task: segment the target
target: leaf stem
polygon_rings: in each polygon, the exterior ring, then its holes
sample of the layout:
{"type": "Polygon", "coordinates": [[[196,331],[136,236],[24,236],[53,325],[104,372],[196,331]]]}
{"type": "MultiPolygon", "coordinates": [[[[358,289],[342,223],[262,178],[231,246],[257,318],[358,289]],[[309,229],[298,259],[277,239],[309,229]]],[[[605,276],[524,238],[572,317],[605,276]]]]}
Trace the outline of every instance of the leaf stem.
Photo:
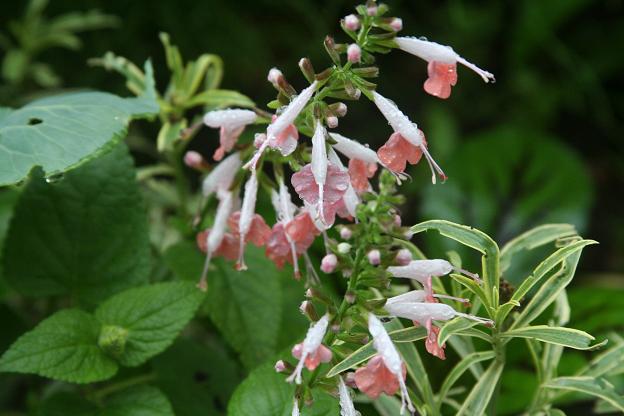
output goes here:
{"type": "Polygon", "coordinates": [[[102,388],[91,393],[90,395],[95,402],[100,403],[107,396],[112,394],[126,389],[133,386],[147,383],[152,381],[156,379],[156,373],[148,373],[126,379],[106,386],[102,388]]]}

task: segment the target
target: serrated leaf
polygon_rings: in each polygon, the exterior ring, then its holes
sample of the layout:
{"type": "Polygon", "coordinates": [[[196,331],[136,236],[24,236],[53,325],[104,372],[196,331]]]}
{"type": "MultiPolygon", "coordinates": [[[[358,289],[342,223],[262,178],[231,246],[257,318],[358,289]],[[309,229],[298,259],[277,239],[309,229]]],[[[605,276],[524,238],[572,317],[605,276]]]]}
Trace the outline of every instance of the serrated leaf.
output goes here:
{"type": "Polygon", "coordinates": [[[148,61],[145,66],[147,88],[145,94],[136,98],[122,98],[108,93],[98,92],[84,92],[58,95],[40,99],[12,112],[0,120],[0,186],[15,183],[25,178],[34,166],[41,166],[47,176],[56,175],[76,167],[109,149],[126,135],[128,124],[134,119],[146,117],[157,113],[159,108],[155,100],[155,92],[151,65],[148,61]]]}
{"type": "Polygon", "coordinates": [[[219,89],[214,89],[201,92],[193,97],[185,103],[185,107],[189,108],[201,105],[206,106],[212,109],[220,108],[233,107],[254,108],[255,104],[250,98],[236,91],[219,89]]]}
{"type": "Polygon", "coordinates": [[[152,367],[156,374],[156,383],[166,394],[173,406],[176,416],[194,416],[204,414],[210,415],[217,414],[224,409],[232,393],[241,381],[240,368],[234,358],[229,356],[228,352],[215,341],[196,342],[186,338],[181,338],[165,352],[152,360],[152,367]]]}
{"type": "Polygon", "coordinates": [[[562,327],[555,327],[544,325],[538,325],[519,328],[507,331],[499,335],[503,338],[516,338],[514,337],[534,339],[539,341],[576,349],[581,350],[592,350],[604,345],[604,342],[597,345],[590,345],[595,338],[586,332],[570,328],[562,327]]]}
{"type": "MultiPolygon", "coordinates": [[[[326,377],[329,378],[333,377],[366,361],[377,353],[376,352],[371,341],[351,354],[339,363],[334,366],[327,374],[326,377]]],[[[389,334],[392,340],[398,343],[409,343],[426,338],[426,330],[421,327],[411,327],[402,329],[390,330],[389,334]]]]}
{"type": "MultiPolygon", "coordinates": [[[[228,405],[228,414],[239,416],[257,416],[261,415],[282,416],[291,416],[292,412],[295,387],[285,381],[285,376],[274,371],[273,364],[269,363],[259,367],[250,374],[234,393],[228,405]]],[[[301,416],[334,416],[339,415],[338,400],[321,390],[312,390],[314,405],[310,407],[301,406],[301,416]]]]}
{"type": "Polygon", "coordinates": [[[208,277],[208,290],[205,308],[212,320],[232,347],[241,354],[242,360],[246,367],[253,368],[277,352],[277,343],[281,325],[282,305],[282,279],[292,278],[289,273],[279,272],[271,261],[266,258],[261,250],[254,247],[247,247],[246,254],[247,271],[239,272],[233,269],[233,264],[218,259],[213,262],[214,266],[208,277]]]}
{"type": "Polygon", "coordinates": [[[166,282],[127,290],[112,297],[100,305],[95,312],[96,318],[105,326],[117,327],[127,331],[127,336],[122,354],[116,358],[123,366],[137,366],[163,351],[172,344],[175,338],[193,317],[204,298],[204,294],[191,283],[185,282],[166,282]]]}
{"type": "Polygon", "coordinates": [[[40,177],[33,178],[24,189],[15,210],[5,245],[4,271],[7,281],[23,295],[44,296],[70,294],[87,303],[96,303],[126,288],[146,282],[150,267],[150,258],[147,216],[136,180],[132,160],[125,146],[121,143],[110,152],[65,175],[57,183],[48,183],[40,177]]]}
{"type": "Polygon", "coordinates": [[[32,330],[20,337],[0,358],[0,371],[33,374],[64,381],[76,383],[89,383],[108,379],[117,373],[117,364],[99,349],[97,343],[100,330],[100,324],[91,314],[75,309],[59,311],[43,321],[32,330]]]}
{"type": "Polygon", "coordinates": [[[556,241],[563,238],[568,238],[577,235],[575,227],[570,224],[544,224],[521,234],[505,244],[501,250],[501,270],[503,273],[507,270],[511,263],[512,257],[517,253],[521,251],[532,250],[536,248],[556,241]]]}
{"type": "Polygon", "coordinates": [[[573,391],[585,394],[599,398],[607,402],[617,408],[620,412],[624,412],[624,396],[618,393],[611,384],[602,378],[584,377],[559,377],[549,381],[542,386],[543,388],[559,390],[573,391]]]}
{"type": "Polygon", "coordinates": [[[452,239],[464,245],[482,253],[482,262],[484,290],[487,301],[486,306],[496,306],[498,302],[492,294],[494,288],[496,288],[496,294],[498,293],[500,273],[499,258],[499,249],[495,242],[486,234],[472,227],[441,220],[433,220],[420,223],[410,228],[410,232],[414,234],[430,230],[436,230],[442,235],[452,239]]]}
{"type": "Polygon", "coordinates": [[[458,416],[467,415],[484,415],[493,393],[499,381],[504,365],[501,361],[494,360],[472,389],[457,414],[458,416]]]}

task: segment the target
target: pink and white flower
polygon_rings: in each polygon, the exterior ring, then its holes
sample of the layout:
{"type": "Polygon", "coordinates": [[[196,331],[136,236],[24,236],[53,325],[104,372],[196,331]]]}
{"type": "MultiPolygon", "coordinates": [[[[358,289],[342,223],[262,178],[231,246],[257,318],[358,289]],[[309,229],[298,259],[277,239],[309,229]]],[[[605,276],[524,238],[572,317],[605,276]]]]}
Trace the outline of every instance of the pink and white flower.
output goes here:
{"type": "Polygon", "coordinates": [[[266,137],[250,161],[245,164],[244,168],[248,168],[255,169],[259,159],[267,147],[278,148],[284,156],[291,153],[295,150],[298,138],[298,133],[294,123],[297,117],[305,107],[316,90],[317,84],[315,80],[310,86],[301,91],[279,115],[273,121],[267,128],[266,137]]]}
{"type": "Polygon", "coordinates": [[[238,270],[246,270],[247,268],[244,261],[244,256],[245,242],[254,217],[258,185],[257,179],[255,171],[252,171],[251,175],[245,186],[245,192],[241,209],[240,218],[238,224],[238,230],[240,242],[239,245],[239,258],[236,266],[238,270]]]}
{"type": "Polygon", "coordinates": [[[340,416],[360,416],[359,412],[356,411],[350,392],[341,376],[337,378],[340,380],[338,381],[339,399],[340,406],[341,410],[340,416]]]}
{"type": "Polygon", "coordinates": [[[366,145],[364,145],[356,141],[335,133],[330,133],[330,136],[336,143],[332,145],[334,149],[343,154],[349,158],[348,170],[351,184],[356,192],[364,192],[370,189],[369,179],[373,177],[377,169],[377,165],[380,161],[376,153],[366,145]]]}
{"type": "Polygon", "coordinates": [[[347,60],[352,63],[359,63],[361,59],[362,53],[360,46],[355,43],[348,45],[347,52],[347,60]]]}
{"type": "MultiPolygon", "coordinates": [[[[411,122],[408,117],[399,110],[395,104],[375,91],[373,91],[374,101],[380,111],[387,120],[395,132],[386,144],[390,147],[383,150],[378,151],[378,155],[383,164],[387,163],[391,164],[396,160],[403,160],[403,167],[406,160],[411,163],[417,163],[420,157],[416,152],[416,148],[425,155],[432,173],[432,181],[435,185],[436,179],[436,171],[443,181],[447,178],[442,170],[428,152],[427,145],[424,135],[418,128],[416,124],[411,122]],[[407,150],[409,158],[401,154],[407,150]]],[[[388,168],[396,172],[403,172],[400,170],[395,170],[388,168]]]]}
{"type": "Polygon", "coordinates": [[[331,361],[332,355],[331,351],[322,344],[329,322],[329,317],[327,314],[311,325],[302,344],[297,344],[293,349],[292,353],[299,361],[293,373],[286,380],[292,383],[293,381],[297,384],[301,384],[302,379],[301,375],[304,365],[311,371],[315,369],[321,362],[327,362],[331,361]]]}
{"type": "Polygon", "coordinates": [[[214,153],[213,158],[218,161],[222,159],[226,152],[232,150],[238,138],[242,133],[247,125],[255,122],[257,118],[255,111],[240,109],[227,109],[211,111],[205,114],[203,120],[206,125],[213,128],[220,128],[220,146],[214,153]]]}
{"type": "Polygon", "coordinates": [[[424,85],[425,91],[434,96],[444,99],[449,98],[451,91],[451,87],[455,85],[457,81],[456,65],[459,63],[476,72],[486,83],[495,81],[494,75],[486,71],[467,61],[459,55],[449,46],[442,45],[437,43],[414,37],[396,37],[395,41],[398,47],[402,50],[416,56],[428,62],[428,78],[424,85]]]}
{"type": "Polygon", "coordinates": [[[405,382],[406,368],[396,348],[382,324],[374,314],[369,313],[368,322],[369,331],[373,337],[373,345],[378,354],[370,360],[367,366],[356,371],[355,378],[356,383],[359,389],[371,398],[377,398],[383,392],[390,395],[395,394],[400,388],[401,396],[401,413],[402,415],[406,407],[411,413],[416,412],[409,396],[405,382]]]}
{"type": "Polygon", "coordinates": [[[344,24],[347,29],[353,31],[358,30],[360,26],[360,22],[358,17],[354,14],[351,14],[344,17],[344,24]]]}
{"type": "Polygon", "coordinates": [[[229,190],[230,187],[236,175],[241,167],[240,153],[236,152],[227,157],[218,164],[215,167],[206,177],[203,181],[202,186],[202,191],[204,196],[207,197],[212,194],[221,190],[229,190]]]}

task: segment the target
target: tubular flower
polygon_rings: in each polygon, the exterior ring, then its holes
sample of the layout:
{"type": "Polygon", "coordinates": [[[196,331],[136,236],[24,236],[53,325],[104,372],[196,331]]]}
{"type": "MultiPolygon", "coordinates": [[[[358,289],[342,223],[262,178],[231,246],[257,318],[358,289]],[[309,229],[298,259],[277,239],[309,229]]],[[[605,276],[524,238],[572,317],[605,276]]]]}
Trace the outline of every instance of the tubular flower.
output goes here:
{"type": "Polygon", "coordinates": [[[356,371],[355,380],[358,388],[370,397],[377,398],[383,391],[390,395],[394,394],[399,389],[401,393],[401,413],[402,415],[406,407],[412,413],[416,411],[409,396],[405,382],[405,366],[396,348],[382,324],[374,314],[369,313],[368,322],[369,331],[373,337],[373,346],[379,354],[371,359],[366,367],[356,371]]]}
{"type": "Polygon", "coordinates": [[[232,183],[236,174],[239,170],[241,166],[240,154],[237,152],[232,154],[220,162],[206,177],[203,181],[202,188],[203,195],[206,197],[220,190],[228,190],[232,183]]]}
{"type": "Polygon", "coordinates": [[[433,302],[432,277],[440,277],[448,274],[454,270],[467,275],[480,282],[478,275],[462,269],[456,268],[448,261],[441,259],[433,259],[431,260],[414,260],[403,266],[394,266],[388,267],[387,271],[394,277],[401,278],[406,278],[416,280],[423,285],[427,294],[429,301],[433,302]]]}
{"type": "Polygon", "coordinates": [[[274,119],[267,129],[266,138],[262,143],[250,161],[243,167],[254,169],[261,155],[268,146],[281,148],[283,154],[288,154],[292,152],[296,146],[296,141],[298,137],[297,129],[292,125],[297,117],[305,107],[316,90],[317,84],[315,80],[310,86],[303,90],[290,103],[279,116],[274,119]],[[295,141],[295,147],[292,146],[292,137],[295,141]]]}
{"type": "Polygon", "coordinates": [[[404,297],[387,302],[384,309],[394,316],[412,320],[416,324],[421,325],[425,327],[427,331],[427,338],[425,344],[427,351],[441,359],[445,359],[444,350],[445,346],[438,343],[438,338],[439,328],[433,325],[433,321],[447,321],[456,317],[463,317],[490,326],[494,323],[491,320],[459,312],[448,305],[443,303],[430,303],[419,301],[412,301],[416,299],[422,299],[422,293],[417,293],[409,292],[400,296],[404,297]]]}
{"type": "Polygon", "coordinates": [[[351,180],[351,184],[356,191],[361,192],[368,191],[370,187],[368,179],[372,178],[376,172],[379,159],[376,153],[367,146],[338,134],[330,133],[330,137],[336,142],[332,147],[349,158],[348,171],[351,180]]]}
{"type": "Polygon", "coordinates": [[[244,251],[246,238],[252,224],[254,217],[258,185],[257,179],[255,171],[253,171],[249,179],[245,185],[245,192],[239,218],[238,229],[240,243],[239,244],[239,258],[236,266],[238,270],[246,270],[247,268],[244,261],[244,251]]]}
{"type": "Polygon", "coordinates": [[[355,409],[351,395],[342,377],[338,377],[339,379],[338,383],[339,397],[340,408],[341,408],[340,416],[359,416],[360,414],[355,409]]]}
{"type": "Polygon", "coordinates": [[[428,62],[428,78],[424,85],[425,91],[434,96],[444,99],[449,98],[451,91],[451,87],[455,85],[457,81],[456,63],[459,63],[476,72],[486,83],[495,81],[494,75],[486,71],[467,61],[459,55],[449,46],[442,45],[437,43],[414,37],[396,37],[395,41],[398,47],[402,50],[418,57],[428,62]]]}
{"type": "Polygon", "coordinates": [[[200,280],[197,287],[204,291],[207,289],[207,274],[211,258],[221,246],[224,239],[226,225],[228,217],[232,209],[233,202],[231,192],[227,191],[219,191],[218,196],[220,200],[217,210],[214,222],[213,227],[206,237],[206,259],[200,280]]]}
{"type": "MultiPolygon", "coordinates": [[[[304,365],[311,370],[317,367],[321,361],[328,362],[331,358],[331,351],[322,345],[322,341],[326,333],[329,322],[329,317],[327,314],[311,325],[300,348],[300,354],[298,358],[299,361],[293,373],[287,379],[288,383],[295,381],[296,384],[301,384],[302,379],[301,374],[304,365]]],[[[293,348],[293,354],[295,353],[293,348]]]]}
{"type": "Polygon", "coordinates": [[[349,177],[347,172],[332,164],[327,164],[326,179],[322,191],[317,184],[315,176],[312,170],[311,164],[307,164],[298,172],[292,175],[291,182],[299,196],[307,203],[315,207],[324,224],[332,224],[339,203],[347,190],[349,186],[349,177]]]}
{"type": "MultiPolygon", "coordinates": [[[[395,104],[375,91],[373,91],[374,101],[380,111],[387,120],[395,132],[399,134],[403,139],[413,146],[419,148],[426,158],[432,173],[432,181],[435,185],[436,179],[436,172],[444,182],[447,178],[443,171],[431,156],[428,151],[426,142],[423,134],[418,128],[416,124],[412,123],[407,116],[400,111],[395,104]]],[[[384,158],[394,154],[394,153],[384,155],[378,152],[378,155],[383,164],[384,158]]],[[[416,153],[410,153],[411,160],[419,161],[420,157],[416,158],[416,153]]],[[[399,146],[395,139],[394,146],[399,146]]],[[[387,144],[394,138],[392,136],[387,144]]],[[[404,148],[404,143],[400,148],[404,148]]]]}
{"type": "MultiPolygon", "coordinates": [[[[336,214],[343,218],[351,220],[356,217],[356,211],[357,207],[360,203],[360,199],[353,186],[352,182],[349,182],[346,190],[341,200],[336,205],[336,214]]],[[[329,148],[329,160],[331,164],[336,166],[343,172],[347,172],[347,170],[333,148],[329,148]]],[[[333,225],[333,216],[332,221],[328,226],[333,225]]]]}
{"type": "Polygon", "coordinates": [[[222,159],[226,152],[229,152],[234,146],[239,137],[242,133],[246,125],[254,123],[257,118],[256,113],[250,110],[238,109],[227,109],[211,111],[205,114],[203,120],[206,125],[213,128],[220,128],[220,146],[214,153],[213,158],[218,161],[222,159]]]}

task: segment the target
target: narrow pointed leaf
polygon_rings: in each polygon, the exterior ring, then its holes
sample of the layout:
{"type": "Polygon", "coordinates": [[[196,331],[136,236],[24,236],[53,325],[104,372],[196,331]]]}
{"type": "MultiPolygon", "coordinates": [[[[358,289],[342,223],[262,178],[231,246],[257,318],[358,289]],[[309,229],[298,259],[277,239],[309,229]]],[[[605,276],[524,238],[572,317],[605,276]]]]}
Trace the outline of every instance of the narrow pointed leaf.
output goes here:
{"type": "Polygon", "coordinates": [[[535,339],[539,341],[580,350],[591,350],[601,347],[605,342],[594,345],[590,345],[595,338],[586,332],[570,328],[562,327],[555,327],[544,325],[540,325],[514,329],[501,334],[501,338],[524,338],[535,339]]]}
{"type": "Polygon", "coordinates": [[[478,352],[472,353],[464,357],[460,362],[456,364],[446,377],[437,396],[441,400],[445,398],[452,387],[467,370],[475,364],[484,361],[492,359],[496,356],[493,351],[486,351],[484,352],[478,352]]]}
{"type": "Polygon", "coordinates": [[[474,386],[457,414],[458,416],[469,415],[483,415],[491,399],[493,393],[501,376],[504,365],[501,361],[495,360],[490,365],[484,374],[474,386]]]}
{"type": "Polygon", "coordinates": [[[572,391],[582,393],[599,398],[609,403],[621,412],[624,412],[624,397],[615,390],[614,386],[607,381],[601,378],[585,377],[561,377],[551,380],[542,386],[545,388],[550,389],[572,391]]]}

